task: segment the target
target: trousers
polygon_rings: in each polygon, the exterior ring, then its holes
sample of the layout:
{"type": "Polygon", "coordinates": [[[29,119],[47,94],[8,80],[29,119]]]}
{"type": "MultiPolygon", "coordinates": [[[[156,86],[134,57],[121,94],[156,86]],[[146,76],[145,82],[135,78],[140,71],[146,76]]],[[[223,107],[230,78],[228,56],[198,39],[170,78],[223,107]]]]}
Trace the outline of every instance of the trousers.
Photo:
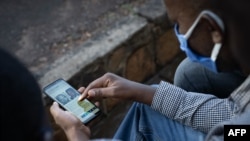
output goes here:
{"type": "Polygon", "coordinates": [[[175,85],[187,91],[194,92],[210,94],[212,94],[220,98],[225,98],[229,96],[230,94],[234,90],[243,83],[246,78],[246,76],[245,76],[238,71],[228,72],[224,72],[216,73],[211,71],[207,69],[199,63],[193,62],[187,58],[186,57],[179,65],[176,70],[174,77],[174,85],[175,85]]]}
{"type": "Polygon", "coordinates": [[[195,130],[190,127],[181,124],[175,121],[170,119],[156,111],[151,108],[147,105],[135,102],[131,107],[121,124],[118,129],[113,138],[115,139],[119,139],[123,141],[203,141],[206,135],[206,134],[197,130],[195,130]]]}

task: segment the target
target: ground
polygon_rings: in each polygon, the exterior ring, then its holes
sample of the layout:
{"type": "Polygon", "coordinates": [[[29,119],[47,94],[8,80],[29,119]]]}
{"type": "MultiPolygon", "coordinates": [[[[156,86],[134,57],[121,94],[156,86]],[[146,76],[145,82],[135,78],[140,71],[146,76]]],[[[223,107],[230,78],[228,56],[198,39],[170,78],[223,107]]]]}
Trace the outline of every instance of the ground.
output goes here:
{"type": "Polygon", "coordinates": [[[16,54],[25,64],[29,68],[33,71],[39,70],[47,62],[51,62],[63,55],[67,52],[77,50],[77,45],[80,44],[99,32],[112,23],[136,10],[137,7],[147,0],[92,0],[88,1],[78,0],[19,0],[12,1],[6,0],[1,0],[0,5],[0,46],[16,54]]]}

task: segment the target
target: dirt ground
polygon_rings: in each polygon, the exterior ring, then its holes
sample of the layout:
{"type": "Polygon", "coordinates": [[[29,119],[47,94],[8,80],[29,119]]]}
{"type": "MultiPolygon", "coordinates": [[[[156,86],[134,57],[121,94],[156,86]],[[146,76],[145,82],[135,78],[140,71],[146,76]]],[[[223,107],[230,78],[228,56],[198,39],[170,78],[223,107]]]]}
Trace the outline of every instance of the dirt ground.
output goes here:
{"type": "Polygon", "coordinates": [[[0,46],[17,55],[32,72],[40,69],[42,65],[55,60],[65,53],[70,51],[73,52],[77,50],[77,46],[86,40],[99,32],[109,25],[112,24],[120,18],[125,16],[134,12],[136,8],[148,0],[73,0],[0,0],[0,46]]]}

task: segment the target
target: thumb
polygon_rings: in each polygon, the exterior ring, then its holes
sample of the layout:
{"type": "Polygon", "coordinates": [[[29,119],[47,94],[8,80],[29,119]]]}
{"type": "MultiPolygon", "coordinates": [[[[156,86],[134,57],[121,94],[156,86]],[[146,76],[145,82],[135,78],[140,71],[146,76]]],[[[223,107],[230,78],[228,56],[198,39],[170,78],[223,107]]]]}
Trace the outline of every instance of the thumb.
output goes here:
{"type": "Polygon", "coordinates": [[[53,102],[52,106],[50,107],[50,111],[53,116],[55,117],[60,114],[61,110],[62,112],[61,108],[60,108],[58,103],[57,102],[53,102]]]}

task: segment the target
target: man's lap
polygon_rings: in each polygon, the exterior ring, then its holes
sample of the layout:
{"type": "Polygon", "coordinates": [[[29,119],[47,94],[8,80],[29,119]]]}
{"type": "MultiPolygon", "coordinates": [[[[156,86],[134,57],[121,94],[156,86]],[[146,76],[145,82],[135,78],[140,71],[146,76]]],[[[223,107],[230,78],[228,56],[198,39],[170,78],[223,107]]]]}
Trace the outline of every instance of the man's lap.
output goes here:
{"type": "Polygon", "coordinates": [[[121,139],[124,141],[130,140],[147,141],[181,141],[200,141],[204,140],[205,134],[199,131],[195,130],[190,127],[188,127],[168,118],[144,104],[138,103],[134,103],[130,109],[130,110],[124,119],[114,137],[116,139],[121,139]]]}
{"type": "Polygon", "coordinates": [[[238,72],[216,73],[210,71],[201,65],[201,64],[193,62],[186,58],[179,65],[175,73],[174,80],[174,85],[175,85],[187,91],[197,92],[202,93],[212,94],[216,96],[221,98],[225,98],[229,96],[231,92],[237,88],[241,83],[247,78],[238,72]]]}

